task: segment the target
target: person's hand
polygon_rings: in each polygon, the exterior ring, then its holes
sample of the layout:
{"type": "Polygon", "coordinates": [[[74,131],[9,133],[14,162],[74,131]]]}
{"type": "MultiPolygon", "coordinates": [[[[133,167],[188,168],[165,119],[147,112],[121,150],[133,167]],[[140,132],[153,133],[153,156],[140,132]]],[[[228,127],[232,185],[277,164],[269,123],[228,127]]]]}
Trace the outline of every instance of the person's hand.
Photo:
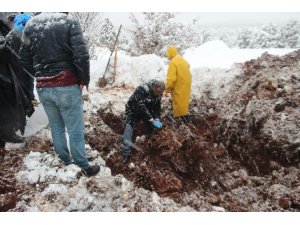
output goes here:
{"type": "Polygon", "coordinates": [[[170,93],[166,92],[164,94],[165,97],[169,98],[170,97],[170,93]]]}
{"type": "Polygon", "coordinates": [[[31,102],[34,107],[38,107],[39,103],[36,99],[33,99],[31,102]]]}
{"type": "Polygon", "coordinates": [[[162,128],[162,124],[159,120],[155,120],[151,122],[154,127],[158,128],[162,128]]]}

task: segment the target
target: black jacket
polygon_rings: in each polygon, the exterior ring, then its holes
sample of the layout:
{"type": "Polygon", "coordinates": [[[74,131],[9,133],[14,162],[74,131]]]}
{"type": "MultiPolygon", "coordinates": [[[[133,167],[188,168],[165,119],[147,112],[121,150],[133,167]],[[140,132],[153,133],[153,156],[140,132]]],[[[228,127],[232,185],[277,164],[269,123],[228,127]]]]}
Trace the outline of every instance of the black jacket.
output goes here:
{"type": "Polygon", "coordinates": [[[151,118],[156,119],[156,118],[160,118],[161,106],[161,97],[157,96],[151,91],[151,87],[148,83],[144,83],[137,87],[136,89],[129,99],[126,105],[126,115],[127,117],[131,117],[132,120],[137,119],[142,119],[146,121],[150,120],[151,118]]]}
{"type": "Polygon", "coordinates": [[[10,63],[21,85],[23,90],[27,97],[30,101],[34,99],[34,93],[33,95],[34,85],[34,79],[24,71],[24,68],[21,63],[19,53],[21,42],[21,37],[22,33],[15,29],[14,29],[9,32],[5,38],[6,38],[6,47],[10,52],[10,63]]]}
{"type": "Polygon", "coordinates": [[[51,77],[63,71],[71,71],[78,77],[80,81],[86,85],[90,82],[89,61],[89,55],[87,47],[85,43],[82,31],[79,23],[73,18],[62,13],[42,13],[29,20],[23,32],[20,53],[22,63],[28,71],[37,77],[51,77]]]}
{"type": "Polygon", "coordinates": [[[25,94],[19,82],[11,64],[11,52],[7,48],[7,43],[4,37],[0,33],[0,109],[0,139],[4,136],[12,133],[17,130],[20,130],[23,135],[26,123],[26,115],[31,116],[34,110],[33,106],[32,106],[30,101],[25,94]]]}

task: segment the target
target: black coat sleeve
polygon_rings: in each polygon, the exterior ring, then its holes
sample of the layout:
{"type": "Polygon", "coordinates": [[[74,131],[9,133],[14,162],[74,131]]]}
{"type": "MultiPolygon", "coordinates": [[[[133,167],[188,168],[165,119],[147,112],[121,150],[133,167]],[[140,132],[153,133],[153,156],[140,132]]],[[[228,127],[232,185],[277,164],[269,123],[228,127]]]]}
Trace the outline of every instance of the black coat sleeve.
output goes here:
{"type": "Polygon", "coordinates": [[[141,114],[144,119],[148,121],[149,120],[154,117],[152,115],[151,113],[150,113],[146,105],[146,94],[145,90],[141,87],[139,87],[134,97],[137,104],[137,109],[138,107],[139,114],[141,114]]]}
{"type": "Polygon", "coordinates": [[[20,57],[21,64],[22,64],[26,72],[27,73],[31,73],[29,74],[33,76],[35,75],[35,71],[33,65],[33,60],[30,49],[30,41],[25,32],[23,32],[21,40],[21,45],[19,53],[20,57]]]}
{"type": "Polygon", "coordinates": [[[73,53],[73,62],[76,68],[76,74],[80,80],[82,82],[86,85],[88,85],[90,80],[90,67],[89,54],[86,43],[85,43],[83,34],[81,28],[80,24],[76,21],[74,20],[70,28],[70,46],[73,53]]]}

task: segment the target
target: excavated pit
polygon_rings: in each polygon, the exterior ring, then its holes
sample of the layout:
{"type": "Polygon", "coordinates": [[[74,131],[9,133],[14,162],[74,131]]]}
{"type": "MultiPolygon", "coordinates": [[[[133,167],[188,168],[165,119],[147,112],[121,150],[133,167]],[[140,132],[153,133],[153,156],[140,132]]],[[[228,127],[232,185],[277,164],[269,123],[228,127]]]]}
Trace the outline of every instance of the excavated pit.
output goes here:
{"type": "MultiPolygon", "coordinates": [[[[98,150],[107,165],[111,170],[113,175],[122,174],[137,186],[156,192],[162,197],[172,197],[176,202],[192,207],[196,210],[200,211],[218,206],[222,207],[227,211],[300,211],[300,171],[299,167],[300,157],[300,123],[300,76],[300,51],[296,51],[285,56],[280,57],[264,54],[258,59],[249,61],[242,65],[242,72],[235,80],[229,92],[220,99],[213,100],[207,97],[193,98],[191,102],[191,124],[185,124],[173,119],[169,108],[170,102],[164,102],[162,118],[164,129],[156,130],[151,137],[146,137],[142,122],[137,125],[134,131],[132,154],[130,162],[125,165],[122,161],[122,141],[124,129],[124,113],[115,112],[113,102],[100,108],[96,113],[91,114],[86,122],[86,140],[92,148],[98,150]]],[[[10,150],[0,149],[1,166],[0,175],[0,211],[7,211],[14,208],[16,204],[29,189],[16,182],[15,174],[21,169],[23,157],[30,151],[51,151],[51,141],[38,135],[27,140],[27,147],[10,150]]]]}
{"type": "Polygon", "coordinates": [[[213,205],[221,206],[230,211],[300,211],[300,189],[299,154],[300,150],[299,133],[300,128],[299,89],[299,69],[300,50],[279,58],[265,53],[258,59],[249,61],[242,65],[242,73],[237,78],[227,95],[217,100],[213,100],[206,98],[192,99],[191,109],[198,108],[191,111],[192,124],[183,124],[177,120],[173,120],[170,113],[164,105],[162,119],[165,128],[155,131],[152,137],[148,138],[145,133],[141,122],[135,129],[134,133],[132,155],[130,162],[126,164],[122,163],[122,136],[124,129],[124,114],[115,115],[111,105],[101,109],[89,117],[91,128],[87,135],[87,140],[92,147],[98,150],[114,174],[122,174],[136,185],[156,192],[163,197],[171,197],[177,201],[191,206],[199,210],[199,204],[193,200],[187,200],[186,195],[205,196],[205,200],[213,205]],[[104,124],[109,127],[111,131],[99,128],[104,124]]]}

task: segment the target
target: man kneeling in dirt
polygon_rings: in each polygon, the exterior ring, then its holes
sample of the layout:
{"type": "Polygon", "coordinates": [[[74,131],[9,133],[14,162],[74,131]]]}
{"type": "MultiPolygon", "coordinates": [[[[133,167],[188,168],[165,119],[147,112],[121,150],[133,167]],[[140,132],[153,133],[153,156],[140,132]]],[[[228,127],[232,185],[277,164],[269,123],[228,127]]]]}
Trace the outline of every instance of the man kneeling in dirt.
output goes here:
{"type": "Polygon", "coordinates": [[[143,120],[144,125],[148,134],[149,135],[153,134],[154,128],[162,128],[162,123],[160,122],[161,98],[165,88],[164,82],[156,80],[150,80],[149,82],[139,85],[129,99],[126,105],[126,112],[125,110],[126,117],[126,121],[124,135],[123,162],[125,163],[129,161],[131,153],[132,139],[133,129],[136,124],[141,120],[143,120]]]}

